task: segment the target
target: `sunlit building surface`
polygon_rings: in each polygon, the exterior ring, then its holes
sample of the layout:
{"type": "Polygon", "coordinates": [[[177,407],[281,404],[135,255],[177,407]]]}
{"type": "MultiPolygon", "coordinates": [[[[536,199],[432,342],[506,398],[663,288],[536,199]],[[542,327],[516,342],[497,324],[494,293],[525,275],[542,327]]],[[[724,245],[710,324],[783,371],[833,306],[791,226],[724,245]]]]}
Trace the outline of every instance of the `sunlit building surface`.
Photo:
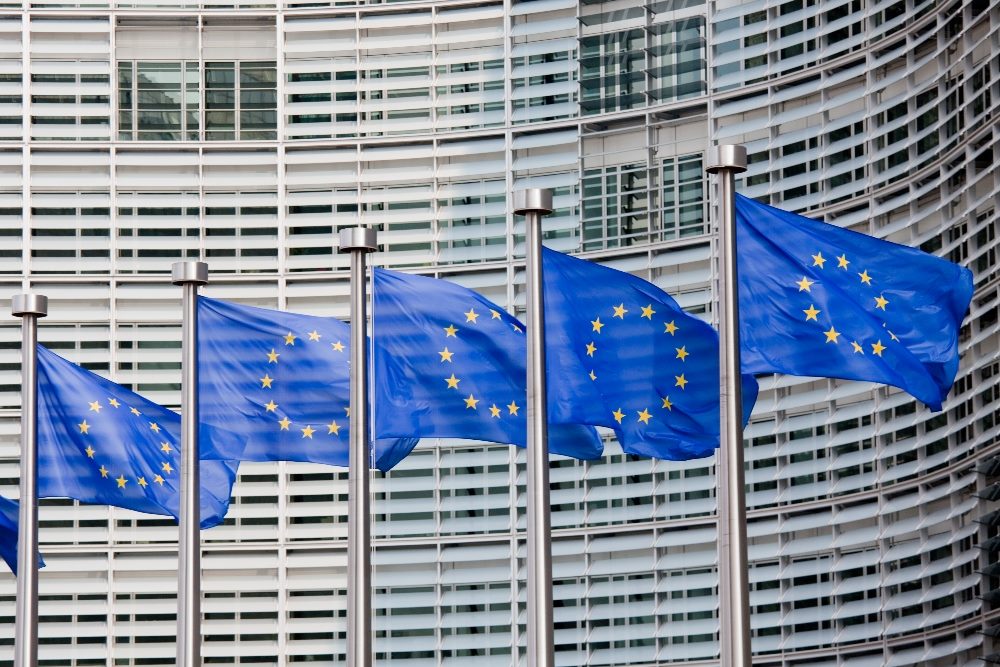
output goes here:
{"type": "MultiPolygon", "coordinates": [[[[706,148],[716,142],[744,143],[751,157],[740,191],[764,201],[950,258],[974,270],[976,293],[961,337],[962,367],[945,410],[933,414],[896,389],[827,379],[767,377],[745,437],[755,664],[770,667],[977,666],[998,650],[992,637],[1000,623],[1000,340],[997,248],[1000,10],[989,0],[715,0],[445,0],[412,2],[172,0],[13,0],[0,9],[0,310],[9,313],[9,295],[32,289],[51,299],[39,338],[58,352],[169,406],[180,403],[180,289],[170,284],[170,263],[198,257],[209,263],[213,281],[202,293],[249,304],[347,318],[347,256],[336,252],[336,229],[361,224],[377,228],[382,246],[375,264],[454,279],[519,314],[523,309],[523,224],[507,207],[508,192],[525,187],[553,188],[557,211],[544,222],[547,245],[647,277],[690,310],[713,319],[712,240],[706,219],[714,187],[704,172],[706,148]]],[[[556,662],[564,666],[717,665],[718,615],[714,460],[672,463],[625,457],[611,441],[603,461],[552,463],[556,662]]],[[[374,648],[378,665],[507,667],[525,661],[524,456],[510,447],[427,440],[395,470],[374,480],[374,648]]],[[[244,464],[226,525],[204,532],[205,664],[340,665],[346,659],[346,471],[307,464],[244,464]]],[[[41,665],[172,665],[175,653],[176,527],[167,519],[49,499],[42,508],[41,665]]],[[[0,332],[0,494],[17,496],[19,412],[19,324],[8,315],[0,332]]],[[[0,664],[12,664],[14,578],[0,574],[0,664]]]]}

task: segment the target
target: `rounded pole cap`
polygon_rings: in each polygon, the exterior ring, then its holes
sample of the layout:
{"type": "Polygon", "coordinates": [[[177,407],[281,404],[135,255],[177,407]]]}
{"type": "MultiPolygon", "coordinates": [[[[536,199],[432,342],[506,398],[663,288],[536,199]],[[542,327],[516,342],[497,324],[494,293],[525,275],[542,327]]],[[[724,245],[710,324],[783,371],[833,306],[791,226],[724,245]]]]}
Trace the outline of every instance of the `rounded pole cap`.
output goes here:
{"type": "Polygon", "coordinates": [[[531,188],[514,192],[513,197],[513,201],[514,213],[520,215],[526,215],[527,213],[536,212],[542,215],[550,214],[553,210],[553,198],[551,189],[531,188]]]}
{"type": "Polygon", "coordinates": [[[724,144],[711,147],[706,156],[706,171],[711,174],[715,174],[728,169],[738,174],[747,170],[747,151],[745,146],[736,144],[724,144]]]}
{"type": "Polygon", "coordinates": [[[172,264],[172,283],[178,285],[193,283],[197,285],[208,284],[208,264],[198,261],[185,261],[172,264]]]}
{"type": "Polygon", "coordinates": [[[374,252],[377,248],[377,234],[375,230],[367,227],[354,227],[341,229],[338,234],[339,242],[339,251],[342,252],[360,251],[365,252],[374,252]]]}
{"type": "Polygon", "coordinates": [[[38,317],[43,317],[47,315],[48,301],[47,296],[38,294],[26,293],[14,295],[12,298],[12,315],[22,317],[28,315],[34,315],[38,317]]]}

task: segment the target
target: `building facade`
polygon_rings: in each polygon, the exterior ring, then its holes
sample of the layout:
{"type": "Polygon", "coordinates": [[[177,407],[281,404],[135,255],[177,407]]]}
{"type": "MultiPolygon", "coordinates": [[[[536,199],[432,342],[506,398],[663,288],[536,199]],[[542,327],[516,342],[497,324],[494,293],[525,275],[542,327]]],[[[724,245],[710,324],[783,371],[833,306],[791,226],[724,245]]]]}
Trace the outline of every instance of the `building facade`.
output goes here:
{"type": "MultiPolygon", "coordinates": [[[[180,290],[169,283],[170,263],[199,257],[209,264],[213,281],[202,293],[255,305],[347,318],[347,260],[335,247],[337,229],[362,224],[377,228],[382,246],[373,263],[455,280],[518,313],[523,309],[523,223],[506,206],[511,191],[525,187],[553,188],[557,211],[545,221],[546,244],[652,279],[691,311],[713,319],[713,242],[707,218],[713,188],[704,171],[706,149],[715,142],[744,143],[751,157],[740,191],[770,203],[944,256],[973,269],[977,291],[961,337],[962,369],[944,410],[933,414],[896,389],[827,379],[767,377],[745,437],[755,665],[774,667],[972,666],[996,656],[993,637],[999,624],[1000,339],[997,255],[1000,9],[994,0],[450,0],[366,3],[349,0],[13,0],[0,6],[0,300],[29,289],[50,297],[39,339],[60,353],[169,406],[180,402],[180,290]]],[[[626,457],[611,441],[601,462],[554,461],[552,503],[557,663],[566,666],[717,665],[718,614],[714,459],[674,463],[626,457]]],[[[373,480],[375,652],[378,666],[514,665],[525,658],[524,456],[515,448],[427,440],[392,473],[373,480]]],[[[205,664],[342,665],[346,648],[346,471],[315,464],[244,464],[226,525],[204,532],[205,664]]],[[[171,665],[175,654],[176,528],[168,519],[50,499],[42,506],[41,666],[171,665]]],[[[17,497],[19,418],[19,323],[9,317],[0,327],[0,494],[17,497]]],[[[0,665],[13,660],[14,578],[0,574],[0,665]]]]}

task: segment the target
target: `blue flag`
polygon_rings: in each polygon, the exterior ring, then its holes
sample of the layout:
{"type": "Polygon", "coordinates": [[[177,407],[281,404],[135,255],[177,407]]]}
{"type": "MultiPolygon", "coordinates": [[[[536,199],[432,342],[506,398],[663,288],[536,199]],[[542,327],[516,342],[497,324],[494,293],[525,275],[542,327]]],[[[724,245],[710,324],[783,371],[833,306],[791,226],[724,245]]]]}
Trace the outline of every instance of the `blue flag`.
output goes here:
{"type": "MultiPolygon", "coordinates": [[[[349,416],[350,326],[337,319],[270,310],[202,297],[198,299],[198,335],[200,410],[201,420],[242,434],[246,445],[235,448],[202,447],[202,457],[251,461],[297,461],[349,466],[349,416]]],[[[388,471],[411,451],[417,440],[377,441],[375,467],[388,471]]]]}
{"type": "MultiPolygon", "coordinates": [[[[149,401],[125,388],[77,366],[40,345],[38,349],[38,497],[66,497],[89,503],[111,505],[146,513],[179,518],[180,484],[180,415],[149,401]]],[[[222,461],[203,461],[200,466],[201,488],[201,528],[211,528],[224,520],[236,474],[236,464],[222,461]]],[[[234,439],[233,435],[212,429],[201,429],[200,442],[234,439]]]]}
{"type": "MultiPolygon", "coordinates": [[[[19,504],[0,495],[0,555],[15,575],[17,574],[17,556],[19,509],[19,504]]],[[[39,567],[44,567],[44,562],[39,554],[39,567]]]]}
{"type": "MultiPolygon", "coordinates": [[[[373,280],[374,399],[376,433],[381,437],[455,437],[526,446],[526,343],[523,324],[477,293],[448,281],[375,269],[373,280]]],[[[594,429],[572,424],[553,424],[549,431],[549,451],[581,459],[600,458],[604,447],[594,429]]],[[[550,394],[554,379],[549,379],[550,394]]]]}
{"type": "MultiPolygon", "coordinates": [[[[683,460],[711,455],[719,443],[719,338],[712,326],[684,312],[665,291],[636,276],[543,248],[543,266],[547,349],[550,399],[557,419],[605,426],[614,429],[625,452],[664,459],[683,460]]],[[[744,420],[748,419],[759,389],[751,375],[743,378],[744,420]]]]}
{"type": "Polygon", "coordinates": [[[830,377],[883,383],[901,388],[938,411],[958,371],[958,332],[974,291],[971,271],[930,254],[776,209],[738,194],[736,203],[742,367],[745,372],[830,377]]]}

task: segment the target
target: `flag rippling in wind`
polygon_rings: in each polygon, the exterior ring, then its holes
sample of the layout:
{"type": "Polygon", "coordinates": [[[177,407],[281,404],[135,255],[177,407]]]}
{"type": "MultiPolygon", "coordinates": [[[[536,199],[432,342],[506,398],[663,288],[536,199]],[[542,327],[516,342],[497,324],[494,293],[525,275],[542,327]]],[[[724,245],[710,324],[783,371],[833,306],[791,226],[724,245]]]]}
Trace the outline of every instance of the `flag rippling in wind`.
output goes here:
{"type": "MultiPolygon", "coordinates": [[[[614,429],[625,452],[664,459],[683,460],[711,455],[719,443],[719,336],[710,325],[684,312],[672,297],[653,284],[627,273],[543,248],[543,268],[550,407],[556,419],[605,426],[614,429]]],[[[743,375],[744,420],[748,419],[757,395],[757,383],[750,375],[743,375]]]]}
{"type": "Polygon", "coordinates": [[[935,410],[939,410],[958,370],[958,333],[974,289],[970,270],[923,252],[777,209],[737,194],[736,202],[742,369],[747,373],[777,372],[816,377],[829,377],[884,383],[903,389],[935,410]]]}
{"type": "MultiPolygon", "coordinates": [[[[522,323],[476,292],[448,281],[375,269],[373,283],[375,430],[380,437],[455,437],[526,446],[526,342],[522,323]]],[[[600,458],[604,447],[594,429],[570,423],[556,424],[550,418],[549,451],[580,459],[600,458]]],[[[555,380],[549,379],[550,392],[555,380]]]]}
{"type": "MultiPolygon", "coordinates": [[[[198,305],[199,406],[202,421],[240,433],[246,440],[239,448],[202,447],[201,457],[250,461],[305,461],[347,467],[349,462],[350,326],[340,320],[247,306],[199,296],[198,305]]],[[[390,469],[413,449],[416,439],[377,442],[375,465],[382,470],[390,469]]]]}
{"type": "MultiPolygon", "coordinates": [[[[18,503],[4,497],[0,496],[0,555],[15,575],[17,574],[17,556],[19,507],[18,503]]],[[[39,567],[43,567],[44,563],[39,555],[39,567]]]]}
{"type": "MultiPolygon", "coordinates": [[[[149,401],[125,388],[77,366],[40,345],[38,349],[38,497],[66,497],[89,503],[110,505],[152,514],[179,517],[180,491],[180,415],[149,401]]],[[[209,528],[222,522],[227,511],[236,474],[236,464],[223,461],[203,461],[200,466],[201,488],[201,528],[209,528]]],[[[235,439],[233,435],[214,429],[201,429],[200,442],[235,439]]]]}

